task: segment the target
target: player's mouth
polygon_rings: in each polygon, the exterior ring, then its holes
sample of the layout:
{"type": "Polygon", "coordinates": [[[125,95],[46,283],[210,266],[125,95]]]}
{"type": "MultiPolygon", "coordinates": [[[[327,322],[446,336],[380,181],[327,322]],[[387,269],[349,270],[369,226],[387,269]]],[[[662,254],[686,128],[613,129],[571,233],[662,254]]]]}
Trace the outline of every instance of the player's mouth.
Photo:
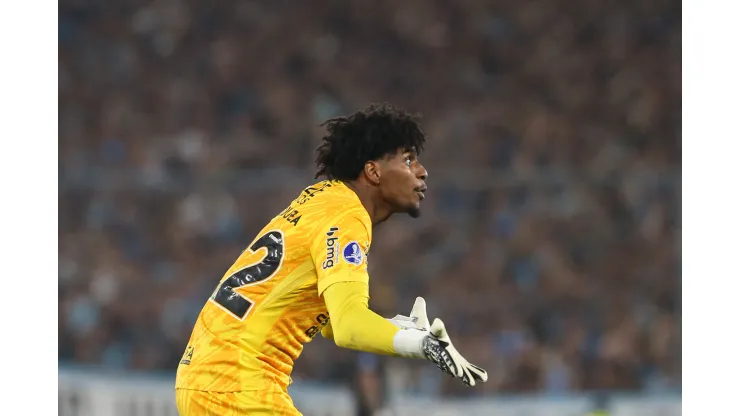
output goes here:
{"type": "Polygon", "coordinates": [[[425,198],[425,193],[427,189],[425,186],[424,188],[418,189],[416,191],[419,196],[420,200],[424,200],[425,198]]]}

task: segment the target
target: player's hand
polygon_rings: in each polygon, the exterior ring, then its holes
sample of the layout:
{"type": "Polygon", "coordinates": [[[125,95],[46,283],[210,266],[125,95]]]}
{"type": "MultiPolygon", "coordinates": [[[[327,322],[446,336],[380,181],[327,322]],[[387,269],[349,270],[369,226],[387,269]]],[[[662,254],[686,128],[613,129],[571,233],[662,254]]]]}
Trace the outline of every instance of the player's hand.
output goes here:
{"type": "Polygon", "coordinates": [[[452,376],[460,379],[467,385],[472,387],[476,385],[476,381],[487,382],[487,372],[483,369],[470,363],[455,349],[448,335],[443,322],[437,318],[431,326],[429,335],[422,340],[422,351],[427,360],[431,361],[437,365],[442,371],[452,376]]]}
{"type": "Polygon", "coordinates": [[[476,381],[487,382],[487,372],[478,366],[471,364],[463,357],[459,353],[452,344],[441,319],[435,319],[434,323],[430,325],[426,310],[425,300],[421,297],[417,297],[412,309],[410,316],[397,315],[389,320],[395,325],[405,330],[415,330],[424,331],[421,335],[421,354],[428,360],[436,364],[443,372],[460,379],[468,386],[475,386],[476,381]]]}
{"type": "Polygon", "coordinates": [[[389,320],[395,325],[403,329],[416,329],[426,331],[430,331],[430,324],[427,316],[425,300],[421,297],[417,297],[411,311],[410,316],[397,315],[389,320]]]}

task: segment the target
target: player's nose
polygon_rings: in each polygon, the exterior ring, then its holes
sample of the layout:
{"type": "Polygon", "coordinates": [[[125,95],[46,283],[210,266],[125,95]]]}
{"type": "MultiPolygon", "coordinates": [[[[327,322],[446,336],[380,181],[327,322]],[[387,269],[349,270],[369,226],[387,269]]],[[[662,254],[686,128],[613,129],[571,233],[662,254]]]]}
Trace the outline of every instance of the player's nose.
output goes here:
{"type": "Polygon", "coordinates": [[[428,172],[424,166],[419,163],[418,166],[419,166],[417,174],[417,178],[421,179],[422,181],[426,181],[428,177],[428,172]]]}

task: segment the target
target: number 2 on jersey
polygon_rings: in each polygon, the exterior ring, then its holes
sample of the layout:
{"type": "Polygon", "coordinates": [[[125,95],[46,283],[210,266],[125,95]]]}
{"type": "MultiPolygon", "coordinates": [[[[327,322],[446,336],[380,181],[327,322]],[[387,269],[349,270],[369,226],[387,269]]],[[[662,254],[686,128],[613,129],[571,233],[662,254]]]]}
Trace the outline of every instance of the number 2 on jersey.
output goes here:
{"type": "Polygon", "coordinates": [[[276,273],[281,266],[284,254],[284,246],[283,235],[281,231],[270,231],[258,239],[248,249],[253,253],[262,248],[267,248],[267,255],[258,263],[242,268],[220,283],[210,299],[228,311],[240,320],[244,319],[254,303],[234,290],[238,288],[262,283],[276,273]]]}

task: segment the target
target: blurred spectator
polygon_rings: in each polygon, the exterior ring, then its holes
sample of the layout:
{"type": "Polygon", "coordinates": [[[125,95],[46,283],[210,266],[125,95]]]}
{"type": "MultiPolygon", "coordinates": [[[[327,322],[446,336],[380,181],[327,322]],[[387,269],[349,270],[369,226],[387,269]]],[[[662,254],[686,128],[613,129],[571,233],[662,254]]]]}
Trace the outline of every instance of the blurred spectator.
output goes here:
{"type": "MultiPolygon", "coordinates": [[[[430,141],[423,160],[430,173],[428,198],[421,219],[396,218],[376,230],[370,262],[372,307],[388,316],[407,311],[419,295],[427,297],[430,315],[444,317],[461,351],[490,371],[491,380],[481,389],[466,389],[413,362],[394,360],[388,377],[421,394],[481,394],[538,390],[553,394],[592,389],[663,390],[680,386],[680,227],[681,7],[675,0],[544,1],[258,1],[208,2],[192,0],[61,1],[59,9],[59,232],[60,360],[140,370],[175,369],[199,310],[220,277],[255,233],[311,180],[313,153],[323,120],[383,100],[424,114],[430,141]]],[[[342,380],[343,355],[327,342],[314,342],[297,363],[295,378],[342,380]]]]}

